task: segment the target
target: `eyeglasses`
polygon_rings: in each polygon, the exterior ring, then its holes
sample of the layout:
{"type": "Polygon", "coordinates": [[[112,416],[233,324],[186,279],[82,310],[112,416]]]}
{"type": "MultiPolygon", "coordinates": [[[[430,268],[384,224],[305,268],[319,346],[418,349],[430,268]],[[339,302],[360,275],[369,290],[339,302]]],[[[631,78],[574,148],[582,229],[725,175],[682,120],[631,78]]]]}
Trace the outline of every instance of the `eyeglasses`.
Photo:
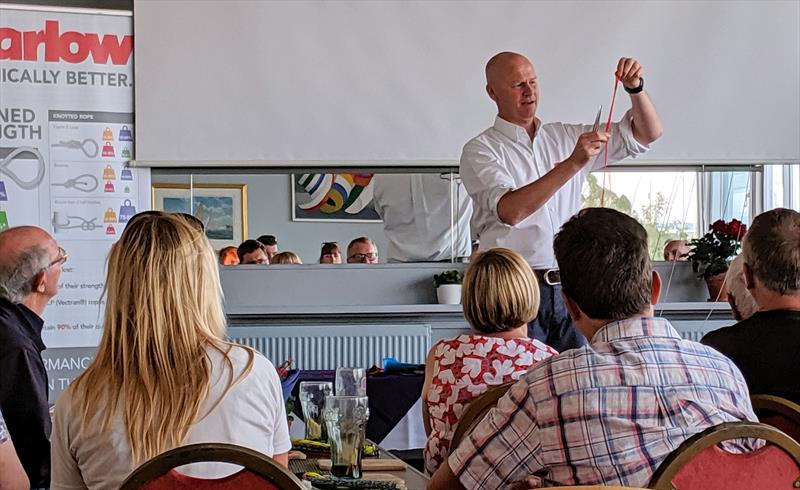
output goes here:
{"type": "Polygon", "coordinates": [[[58,249],[58,255],[56,259],[51,262],[50,263],[47,267],[47,269],[57,264],[63,264],[67,261],[68,257],[67,253],[63,248],[59,246],[58,249]]]}
{"type": "Polygon", "coordinates": [[[360,262],[364,262],[366,260],[376,260],[379,254],[370,252],[371,253],[357,253],[352,255],[347,258],[350,259],[354,259],[360,262]]]}

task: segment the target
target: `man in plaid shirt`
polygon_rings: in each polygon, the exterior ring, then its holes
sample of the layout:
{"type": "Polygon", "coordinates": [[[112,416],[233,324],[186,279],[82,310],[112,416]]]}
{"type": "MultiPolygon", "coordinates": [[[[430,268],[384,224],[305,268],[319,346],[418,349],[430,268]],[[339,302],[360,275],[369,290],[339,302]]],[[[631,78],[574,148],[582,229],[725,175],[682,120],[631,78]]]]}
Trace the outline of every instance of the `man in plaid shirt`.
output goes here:
{"type": "Polygon", "coordinates": [[[726,421],[755,420],[746,384],[738,368],[731,361],[713,349],[682,338],[666,319],[653,317],[653,305],[657,302],[662,282],[652,267],[648,256],[646,231],[637,221],[612,209],[592,208],[581,211],[564,225],[553,241],[566,305],[579,330],[590,340],[587,346],[567,351],[539,363],[518,381],[457,449],[452,447],[448,465],[441,465],[427,488],[499,489],[516,483],[537,483],[531,475],[569,485],[605,484],[644,487],[665,457],[691,435],[726,421]]]}

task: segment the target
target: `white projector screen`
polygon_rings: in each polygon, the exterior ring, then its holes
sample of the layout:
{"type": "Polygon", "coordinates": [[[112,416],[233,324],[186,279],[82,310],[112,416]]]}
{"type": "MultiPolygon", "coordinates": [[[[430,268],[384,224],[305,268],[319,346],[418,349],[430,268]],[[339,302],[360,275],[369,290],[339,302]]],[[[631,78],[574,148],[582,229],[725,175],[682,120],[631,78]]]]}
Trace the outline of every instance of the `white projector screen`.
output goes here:
{"type": "MultiPolygon", "coordinates": [[[[664,121],[665,133],[643,160],[663,162],[800,161],[800,1],[532,1],[226,1],[138,0],[134,2],[137,163],[156,166],[193,165],[200,163],[270,165],[344,164],[358,162],[401,165],[458,161],[463,143],[492,124],[496,109],[484,92],[484,63],[496,52],[510,50],[526,54],[535,65],[542,86],[538,116],[544,121],[591,122],[600,104],[608,111],[618,57],[635,56],[644,65],[646,86],[664,121]]],[[[630,107],[629,97],[620,89],[614,119],[630,107]]]]}

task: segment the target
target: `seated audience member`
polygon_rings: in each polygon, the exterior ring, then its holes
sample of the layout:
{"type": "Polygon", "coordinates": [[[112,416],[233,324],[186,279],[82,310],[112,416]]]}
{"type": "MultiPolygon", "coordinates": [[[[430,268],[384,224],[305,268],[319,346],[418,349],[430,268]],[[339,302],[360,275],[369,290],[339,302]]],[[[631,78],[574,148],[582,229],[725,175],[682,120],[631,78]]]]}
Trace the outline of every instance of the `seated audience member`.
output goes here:
{"type": "Polygon", "coordinates": [[[688,261],[688,257],[687,255],[691,249],[688,245],[686,240],[670,240],[665,244],[664,253],[664,261],[688,261]]]}
{"type": "Polygon", "coordinates": [[[220,265],[227,266],[238,265],[240,262],[237,251],[237,247],[229,246],[221,249],[218,256],[220,265]]]}
{"type": "Polygon", "coordinates": [[[744,260],[743,255],[739,255],[730,263],[726,276],[727,300],[731,308],[733,317],[737,321],[741,321],[749,318],[758,310],[758,306],[747,288],[742,267],[744,260]]]}
{"type": "Polygon", "coordinates": [[[347,248],[347,263],[359,263],[374,264],[378,262],[378,254],[377,249],[373,241],[367,237],[358,237],[351,241],[347,248]]]}
{"type": "MultiPolygon", "coordinates": [[[[208,240],[183,220],[170,215],[144,217],[127,226],[118,242],[112,246],[108,261],[105,295],[104,332],[94,360],[57,400],[52,441],[52,489],[117,489],[132,470],[153,457],[175,447],[209,441],[229,443],[252,448],[287,466],[290,442],[280,382],[274,366],[257,351],[224,340],[226,327],[215,254],[208,240]]],[[[218,478],[237,471],[216,463],[199,463],[180,471],[195,477],[218,478]]]]}
{"type": "Polygon", "coordinates": [[[270,264],[302,264],[300,257],[295,253],[291,251],[285,251],[275,254],[270,260],[270,264]]]}
{"type": "MultiPolygon", "coordinates": [[[[434,475],[428,488],[501,488],[534,475],[549,478],[563,485],[612,485],[645,487],[659,464],[687,438],[711,426],[730,421],[757,420],[751,406],[747,387],[738,368],[726,357],[700,343],[684,340],[666,319],[652,317],[662,282],[650,263],[646,231],[636,220],[610,208],[584,208],[566,223],[554,239],[554,252],[560,268],[562,291],[569,314],[589,344],[540,361],[518,381],[462,443],[434,475]]],[[[747,450],[752,447],[734,445],[734,449],[747,450]]]]}
{"type": "Polygon", "coordinates": [[[797,359],[800,348],[800,213],[790,209],[777,208],[763,213],[754,219],[743,241],[744,275],[747,286],[758,307],[758,311],[749,318],[734,325],[711,332],[702,338],[702,342],[726,355],[740,368],[748,384],[751,393],[775,395],[800,403],[800,364],[797,359]]]}
{"type": "Polygon", "coordinates": [[[237,253],[240,264],[270,264],[269,259],[261,243],[256,240],[249,239],[241,243],[237,249],[237,253]]]}
{"type": "Polygon", "coordinates": [[[6,427],[2,414],[0,412],[0,489],[5,490],[26,490],[30,488],[29,481],[25,472],[18,458],[6,427]]]}
{"type": "Polygon", "coordinates": [[[263,246],[264,251],[271,264],[273,256],[278,253],[278,243],[275,236],[271,235],[260,235],[257,239],[263,246]]]}
{"type": "Polygon", "coordinates": [[[319,263],[324,264],[341,264],[342,260],[340,250],[337,242],[323,242],[321,249],[319,263]]]}
{"type": "Polygon", "coordinates": [[[489,388],[517,379],[539,361],[558,353],[539,341],[529,338],[527,325],[537,313],[539,306],[539,288],[531,268],[517,253],[505,248],[495,248],[479,254],[467,270],[464,279],[462,300],[464,315],[475,333],[441,341],[434,345],[428,356],[422,395],[426,410],[424,416],[428,440],[424,450],[426,470],[432,474],[448,457],[451,437],[466,405],[489,388]]]}
{"type": "Polygon", "coordinates": [[[63,264],[67,261],[67,254],[47,232],[35,226],[19,226],[0,232],[0,407],[10,436],[14,443],[17,455],[33,488],[48,487],[50,483],[50,449],[51,423],[48,402],[48,378],[41,352],[46,349],[41,335],[45,323],[42,317],[48,304],[59,290],[63,264]]]}

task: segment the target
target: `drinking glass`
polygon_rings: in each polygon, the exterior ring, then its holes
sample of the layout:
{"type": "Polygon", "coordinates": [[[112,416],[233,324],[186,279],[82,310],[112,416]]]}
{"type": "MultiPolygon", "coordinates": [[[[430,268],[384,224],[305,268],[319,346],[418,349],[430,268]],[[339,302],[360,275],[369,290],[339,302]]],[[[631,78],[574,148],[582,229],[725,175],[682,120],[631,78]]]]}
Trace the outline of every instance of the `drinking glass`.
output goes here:
{"type": "Polygon", "coordinates": [[[299,396],[302,410],[305,422],[305,438],[311,440],[316,440],[323,441],[327,440],[326,424],[323,418],[323,410],[325,406],[325,400],[332,395],[334,385],[330,382],[322,382],[304,381],[300,383],[299,396]]]}
{"type": "Polygon", "coordinates": [[[365,428],[369,416],[368,399],[364,396],[331,396],[326,399],[324,417],[327,427],[331,449],[331,474],[338,477],[360,479],[362,474],[361,462],[363,447],[365,440],[365,428]]]}
{"type": "Polygon", "coordinates": [[[335,384],[336,388],[335,394],[338,396],[367,396],[366,383],[367,383],[366,374],[366,370],[362,368],[336,368],[335,384]]]}

